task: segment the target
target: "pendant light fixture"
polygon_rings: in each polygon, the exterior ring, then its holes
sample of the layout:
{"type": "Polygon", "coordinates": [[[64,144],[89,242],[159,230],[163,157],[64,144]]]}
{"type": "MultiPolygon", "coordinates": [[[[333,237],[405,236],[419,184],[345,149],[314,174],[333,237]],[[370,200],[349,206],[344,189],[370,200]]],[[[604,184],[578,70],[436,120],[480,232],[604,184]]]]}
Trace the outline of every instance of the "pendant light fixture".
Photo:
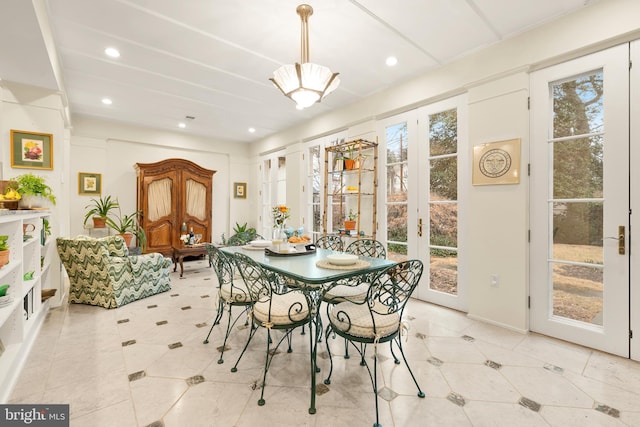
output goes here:
{"type": "Polygon", "coordinates": [[[300,109],[306,108],[321,100],[337,88],[340,82],[338,73],[334,73],[327,67],[309,62],[308,21],[309,16],[313,14],[312,6],[305,4],[300,4],[296,10],[301,19],[301,63],[283,65],[275,71],[271,80],[282,93],[294,101],[300,109]]]}

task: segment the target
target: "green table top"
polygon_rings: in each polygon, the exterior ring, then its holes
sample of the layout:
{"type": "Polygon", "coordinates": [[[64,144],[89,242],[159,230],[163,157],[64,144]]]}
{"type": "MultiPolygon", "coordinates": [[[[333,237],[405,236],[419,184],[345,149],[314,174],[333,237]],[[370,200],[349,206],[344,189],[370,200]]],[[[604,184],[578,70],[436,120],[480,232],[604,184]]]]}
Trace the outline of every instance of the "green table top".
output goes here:
{"type": "Polygon", "coordinates": [[[316,263],[331,254],[341,253],[335,251],[317,248],[315,253],[303,255],[289,256],[270,256],[266,255],[264,250],[253,250],[245,249],[240,246],[235,246],[231,247],[221,247],[220,250],[227,254],[231,254],[238,252],[248,256],[265,268],[297,281],[312,285],[320,285],[364,274],[382,270],[387,267],[396,264],[394,261],[360,256],[360,259],[368,261],[370,265],[364,268],[348,270],[337,270],[318,267],[316,263]]]}

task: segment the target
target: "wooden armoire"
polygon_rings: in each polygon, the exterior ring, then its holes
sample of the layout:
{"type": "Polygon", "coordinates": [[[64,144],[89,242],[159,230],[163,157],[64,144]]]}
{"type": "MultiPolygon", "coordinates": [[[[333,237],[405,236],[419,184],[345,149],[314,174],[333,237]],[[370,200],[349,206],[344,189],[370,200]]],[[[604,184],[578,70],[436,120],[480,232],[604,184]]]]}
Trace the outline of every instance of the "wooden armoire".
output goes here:
{"type": "Polygon", "coordinates": [[[180,240],[183,224],[188,232],[192,227],[195,234],[202,234],[202,242],[211,242],[212,234],[212,178],[216,171],[206,169],[190,161],[182,159],[169,159],[153,163],[138,163],[134,165],[137,175],[137,209],[141,211],[141,226],[145,231],[147,239],[146,252],[159,252],[166,256],[172,256],[172,248],[184,245],[180,240]]]}

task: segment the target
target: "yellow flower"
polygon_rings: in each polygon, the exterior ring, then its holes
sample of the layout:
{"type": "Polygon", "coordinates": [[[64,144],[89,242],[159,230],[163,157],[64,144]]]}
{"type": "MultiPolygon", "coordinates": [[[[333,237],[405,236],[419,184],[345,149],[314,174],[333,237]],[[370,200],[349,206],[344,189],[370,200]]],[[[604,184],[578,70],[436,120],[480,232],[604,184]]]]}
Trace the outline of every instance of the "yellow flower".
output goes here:
{"type": "Polygon", "coordinates": [[[274,224],[274,228],[277,227],[284,226],[286,221],[289,217],[289,208],[284,205],[279,205],[272,208],[272,213],[274,224]]]}

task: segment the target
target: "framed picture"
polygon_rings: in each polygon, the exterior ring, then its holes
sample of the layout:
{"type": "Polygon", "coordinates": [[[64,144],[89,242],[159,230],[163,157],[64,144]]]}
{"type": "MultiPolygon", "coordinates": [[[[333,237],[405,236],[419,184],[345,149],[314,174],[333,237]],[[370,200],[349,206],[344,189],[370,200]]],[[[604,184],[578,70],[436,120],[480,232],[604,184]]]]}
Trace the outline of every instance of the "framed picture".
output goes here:
{"type": "Polygon", "coordinates": [[[474,185],[518,184],[520,181],[520,139],[509,140],[487,143],[474,146],[473,151],[473,175],[472,180],[474,185]]]}
{"type": "Polygon", "coordinates": [[[78,193],[82,195],[101,195],[101,174],[93,173],[80,172],[78,176],[78,193]]]}
{"type": "Polygon", "coordinates": [[[235,182],[234,185],[234,198],[239,198],[246,199],[246,188],[247,184],[243,183],[235,182]]]}
{"type": "Polygon", "coordinates": [[[53,135],[49,134],[15,130],[10,131],[11,138],[11,167],[16,168],[42,169],[49,170],[53,170],[53,135]]]}

